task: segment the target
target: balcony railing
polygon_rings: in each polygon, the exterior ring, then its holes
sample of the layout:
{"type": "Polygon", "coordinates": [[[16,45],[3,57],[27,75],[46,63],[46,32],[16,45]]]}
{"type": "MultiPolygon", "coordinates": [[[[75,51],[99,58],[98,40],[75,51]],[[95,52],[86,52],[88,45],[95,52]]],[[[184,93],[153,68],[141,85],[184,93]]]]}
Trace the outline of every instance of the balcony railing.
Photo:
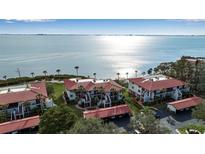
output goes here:
{"type": "Polygon", "coordinates": [[[14,111],[14,109],[9,109],[1,110],[0,113],[0,123],[9,121],[14,120],[20,119],[28,117],[36,116],[37,115],[41,115],[44,111],[47,108],[41,109],[41,107],[35,107],[37,108],[33,108],[33,109],[22,112],[23,111],[17,112],[14,111]],[[14,112],[12,112],[13,110],[14,112]]]}

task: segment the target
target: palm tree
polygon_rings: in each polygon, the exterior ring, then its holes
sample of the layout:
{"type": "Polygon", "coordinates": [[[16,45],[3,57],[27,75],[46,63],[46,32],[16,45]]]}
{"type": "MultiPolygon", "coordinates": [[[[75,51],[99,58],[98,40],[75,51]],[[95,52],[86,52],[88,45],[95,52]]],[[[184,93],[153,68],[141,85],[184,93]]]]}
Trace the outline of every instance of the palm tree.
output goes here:
{"type": "Polygon", "coordinates": [[[6,80],[7,80],[7,76],[5,75],[2,77],[6,80]]]}
{"type": "Polygon", "coordinates": [[[46,78],[47,73],[46,69],[45,71],[44,69],[43,73],[45,76],[46,78]]]}
{"type": "Polygon", "coordinates": [[[118,73],[120,72],[116,73],[118,77],[118,81],[120,78],[120,73],[118,73]]]}
{"type": "Polygon", "coordinates": [[[94,78],[96,79],[96,73],[93,73],[94,78]]]}
{"type": "Polygon", "coordinates": [[[140,73],[144,76],[146,73],[144,72],[140,73]]]}
{"type": "Polygon", "coordinates": [[[127,80],[128,78],[128,74],[130,73],[126,72],[127,80]]]}
{"type": "Polygon", "coordinates": [[[148,68],[147,74],[151,75],[153,70],[151,67],[149,70],[148,68]]]}
{"type": "Polygon", "coordinates": [[[32,75],[32,79],[34,77],[35,73],[33,72],[29,73],[32,75]]]}
{"type": "Polygon", "coordinates": [[[138,71],[136,69],[135,72],[136,78],[137,76],[138,71]]]}
{"type": "Polygon", "coordinates": [[[76,74],[78,77],[78,74],[79,66],[75,66],[74,69],[76,70],[76,74]]]}
{"type": "Polygon", "coordinates": [[[59,75],[61,70],[59,69],[56,70],[56,71],[59,77],[59,75]]]}

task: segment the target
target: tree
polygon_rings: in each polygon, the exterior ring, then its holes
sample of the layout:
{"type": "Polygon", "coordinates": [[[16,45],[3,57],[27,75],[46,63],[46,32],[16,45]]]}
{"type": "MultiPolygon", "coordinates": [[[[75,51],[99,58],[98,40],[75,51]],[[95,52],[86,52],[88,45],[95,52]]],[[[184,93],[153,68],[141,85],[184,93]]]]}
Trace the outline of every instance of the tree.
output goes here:
{"type": "Polygon", "coordinates": [[[6,115],[7,114],[3,111],[0,111],[0,123],[2,123],[6,121],[7,120],[6,115]]]}
{"type": "Polygon", "coordinates": [[[152,111],[153,110],[147,109],[149,108],[145,108],[139,112],[136,116],[131,119],[131,128],[139,130],[142,134],[162,134],[169,133],[169,130],[167,128],[163,127],[160,126],[159,121],[160,120],[156,119],[152,111]]]}
{"type": "Polygon", "coordinates": [[[94,118],[89,118],[91,119],[82,119],[76,122],[73,128],[72,128],[68,131],[67,132],[67,133],[76,134],[111,134],[122,133],[126,133],[124,132],[120,132],[116,125],[115,125],[112,123],[104,123],[102,120],[94,118]]]}
{"type": "Polygon", "coordinates": [[[56,70],[56,71],[59,76],[61,70],[59,69],[56,70]]]}
{"type": "Polygon", "coordinates": [[[96,73],[93,73],[94,78],[96,79],[96,73]]]}
{"type": "Polygon", "coordinates": [[[204,102],[200,104],[193,109],[192,110],[192,116],[193,118],[205,120],[205,100],[204,102]]]}
{"type": "Polygon", "coordinates": [[[136,69],[135,72],[136,78],[137,76],[138,71],[136,69]]]}
{"type": "Polygon", "coordinates": [[[5,109],[6,111],[6,107],[1,105],[0,106],[0,123],[2,123],[6,121],[7,119],[5,109]]]}
{"type": "Polygon", "coordinates": [[[46,78],[47,74],[47,71],[45,70],[44,69],[43,73],[45,76],[46,78]]]}
{"type": "Polygon", "coordinates": [[[182,80],[189,84],[190,87],[193,93],[202,97],[205,97],[205,81],[204,83],[205,77],[205,60],[204,58],[196,57],[188,57],[182,56],[180,60],[178,60],[175,62],[170,62],[162,63],[154,69],[155,73],[158,74],[163,74],[167,76],[173,77],[177,79],[182,80]],[[192,61],[188,60],[191,59],[192,59],[192,61]]]}
{"type": "Polygon", "coordinates": [[[75,66],[74,69],[76,70],[76,74],[78,77],[78,74],[79,66],[75,66]]]}
{"type": "Polygon", "coordinates": [[[7,80],[7,76],[5,75],[2,77],[6,80],[7,80]]]}
{"type": "Polygon", "coordinates": [[[140,73],[144,76],[146,73],[144,72],[140,73]]]}
{"type": "Polygon", "coordinates": [[[65,105],[60,105],[51,108],[44,113],[41,117],[39,128],[39,132],[43,134],[49,134],[64,133],[73,127],[76,122],[78,118],[77,117],[73,111],[72,109],[65,105]]]}
{"type": "Polygon", "coordinates": [[[104,88],[102,86],[98,88],[98,92],[100,95],[100,99],[103,99],[105,94],[104,88]]]}
{"type": "Polygon", "coordinates": [[[119,81],[120,77],[120,73],[118,73],[120,72],[116,73],[119,81]]]}
{"type": "Polygon", "coordinates": [[[34,76],[36,74],[33,72],[30,73],[33,79],[34,76]]]}
{"type": "Polygon", "coordinates": [[[148,68],[147,74],[151,75],[153,70],[151,67],[149,70],[148,68]]]}
{"type": "Polygon", "coordinates": [[[46,88],[49,96],[52,96],[53,95],[55,91],[54,92],[54,88],[52,84],[46,84],[46,88]]]}

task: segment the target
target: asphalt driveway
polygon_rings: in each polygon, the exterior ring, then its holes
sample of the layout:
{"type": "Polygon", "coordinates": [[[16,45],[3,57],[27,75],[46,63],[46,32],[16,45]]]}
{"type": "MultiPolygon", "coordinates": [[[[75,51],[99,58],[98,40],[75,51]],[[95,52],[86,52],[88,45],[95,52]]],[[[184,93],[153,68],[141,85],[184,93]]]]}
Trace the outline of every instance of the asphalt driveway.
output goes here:
{"type": "Polygon", "coordinates": [[[191,114],[192,114],[191,110],[186,110],[177,112],[176,114],[172,113],[168,112],[170,111],[165,110],[161,110],[159,111],[162,115],[160,119],[160,125],[168,128],[171,132],[172,133],[177,134],[176,129],[183,127],[187,125],[194,124],[202,124],[205,122],[192,118],[191,114]]]}

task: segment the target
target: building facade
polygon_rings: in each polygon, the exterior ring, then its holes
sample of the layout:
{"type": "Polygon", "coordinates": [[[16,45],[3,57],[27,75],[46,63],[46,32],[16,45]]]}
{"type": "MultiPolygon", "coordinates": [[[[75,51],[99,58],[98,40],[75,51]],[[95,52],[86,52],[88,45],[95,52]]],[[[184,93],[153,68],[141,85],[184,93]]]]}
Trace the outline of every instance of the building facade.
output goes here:
{"type": "Polygon", "coordinates": [[[73,101],[77,103],[80,106],[84,108],[95,107],[110,107],[114,105],[112,104],[116,104],[121,101],[123,97],[122,94],[123,87],[118,84],[114,81],[110,80],[104,80],[86,79],[68,79],[63,81],[65,82],[64,83],[67,96],[69,100],[69,101],[73,101]]]}
{"type": "Polygon", "coordinates": [[[190,90],[189,86],[188,88],[185,82],[172,78],[162,75],[153,75],[151,76],[147,76],[135,78],[130,78],[129,80],[128,87],[129,91],[137,97],[137,99],[143,103],[145,102],[148,103],[160,100],[165,100],[163,99],[172,100],[178,100],[182,99],[183,95],[184,94],[188,93],[190,90]]]}
{"type": "MultiPolygon", "coordinates": [[[[4,116],[4,122],[11,122],[8,124],[11,124],[17,120],[18,120],[35,116],[37,116],[40,110],[42,111],[55,105],[52,100],[53,99],[49,99],[46,88],[45,82],[35,82],[31,83],[17,86],[13,86],[0,88],[0,114],[4,116]]],[[[0,125],[1,128],[3,125],[2,123],[2,126],[0,125]]]]}

